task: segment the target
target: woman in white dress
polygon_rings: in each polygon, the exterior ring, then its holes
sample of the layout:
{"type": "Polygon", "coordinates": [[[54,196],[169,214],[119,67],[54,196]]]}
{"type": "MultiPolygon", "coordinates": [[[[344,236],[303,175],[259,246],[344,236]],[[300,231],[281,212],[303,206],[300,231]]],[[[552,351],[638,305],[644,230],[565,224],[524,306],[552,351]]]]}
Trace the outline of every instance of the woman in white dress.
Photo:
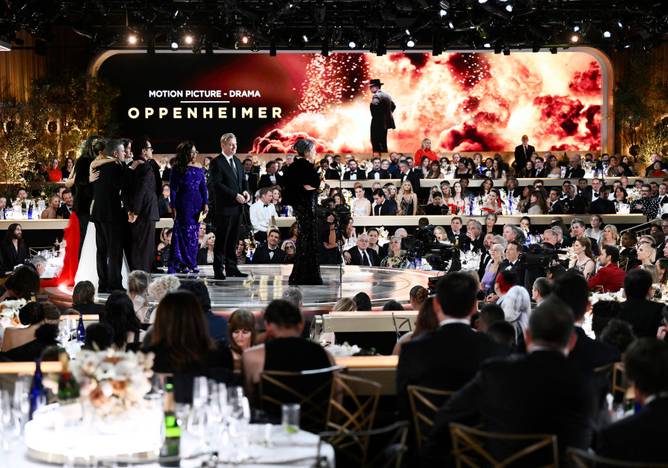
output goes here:
{"type": "Polygon", "coordinates": [[[354,187],[354,192],[355,196],[351,203],[351,213],[353,217],[360,216],[369,216],[371,213],[371,203],[365,196],[364,189],[361,183],[357,182],[354,187]]]}

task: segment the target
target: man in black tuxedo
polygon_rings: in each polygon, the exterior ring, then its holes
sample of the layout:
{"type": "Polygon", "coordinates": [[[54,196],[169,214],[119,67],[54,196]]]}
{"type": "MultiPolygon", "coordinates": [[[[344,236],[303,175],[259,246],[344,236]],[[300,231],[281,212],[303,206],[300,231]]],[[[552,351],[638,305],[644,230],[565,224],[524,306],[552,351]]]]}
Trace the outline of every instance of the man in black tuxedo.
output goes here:
{"type": "MultiPolygon", "coordinates": [[[[482,422],[482,430],[507,434],[556,434],[561,451],[565,451],[566,447],[588,448],[591,440],[592,421],[594,413],[591,382],[566,358],[575,341],[573,330],[573,315],[566,304],[550,296],[538,306],[531,315],[525,338],[528,354],[503,358],[489,359],[481,365],[480,370],[471,381],[447,401],[435,416],[433,429],[426,444],[426,452],[431,460],[447,461],[449,446],[449,424],[456,421],[471,426],[482,422]]],[[[512,444],[497,442],[487,447],[501,460],[521,448],[512,444]]],[[[544,450],[526,458],[518,459],[518,466],[542,466],[540,454],[548,455],[544,450]]],[[[430,466],[445,466],[433,462],[430,466]]]]}
{"type": "Polygon", "coordinates": [[[93,184],[93,201],[91,217],[95,224],[97,252],[98,291],[103,292],[123,289],[122,284],[121,271],[123,256],[122,242],[123,228],[126,217],[122,206],[121,191],[123,182],[124,168],[121,162],[125,157],[125,149],[121,140],[111,140],[106,148],[106,160],[97,160],[91,163],[91,170],[95,174],[92,178],[98,177],[93,184]]]}
{"type": "Polygon", "coordinates": [[[153,165],[148,163],[153,159],[153,148],[150,140],[144,140],[140,153],[134,156],[134,161],[126,172],[131,181],[131,191],[124,193],[124,202],[128,217],[130,240],[128,262],[131,271],[138,270],[150,272],[154,257],[155,243],[155,223],[160,220],[157,194],[159,189],[156,185],[156,179],[153,165]]]}
{"type": "Polygon", "coordinates": [[[251,201],[258,189],[258,178],[257,174],[253,172],[253,164],[252,159],[247,158],[243,161],[244,177],[247,184],[248,190],[251,196],[251,201]]]}
{"type": "Polygon", "coordinates": [[[616,460],[623,460],[635,463],[639,466],[643,463],[659,464],[668,462],[668,455],[665,447],[668,436],[668,426],[665,422],[668,418],[668,350],[667,343],[650,337],[633,342],[624,353],[624,363],[625,375],[632,385],[635,397],[635,402],[641,405],[641,409],[634,414],[602,429],[598,434],[596,451],[598,455],[616,460]]]}
{"type": "Polygon", "coordinates": [[[395,201],[386,199],[385,192],[381,189],[377,189],[373,195],[374,200],[374,204],[372,212],[374,216],[394,216],[397,212],[397,207],[395,201]]]}
{"type": "Polygon", "coordinates": [[[584,197],[586,205],[589,206],[600,197],[600,193],[603,186],[602,181],[598,178],[593,178],[591,184],[592,185],[587,185],[587,179],[581,179],[577,182],[579,186],[581,182],[586,186],[580,190],[580,194],[584,197]]]}
{"type": "Polygon", "coordinates": [[[542,157],[538,156],[535,160],[535,167],[533,171],[533,177],[538,178],[547,178],[548,174],[548,170],[545,166],[544,160],[542,157]]]}
{"type": "Polygon", "coordinates": [[[390,95],[381,90],[382,82],[378,79],[372,79],[369,83],[372,99],[370,105],[371,118],[370,137],[373,153],[385,153],[388,151],[387,142],[387,130],[396,128],[392,113],[397,108],[390,95]]]}
{"type": "Polygon", "coordinates": [[[276,185],[280,185],[282,177],[277,173],[278,167],[277,162],[272,160],[266,163],[266,173],[261,176],[258,183],[257,188],[271,187],[276,185]]]}
{"type": "Polygon", "coordinates": [[[276,229],[271,229],[268,233],[267,238],[267,242],[258,246],[253,256],[253,264],[278,264],[285,263],[286,259],[286,254],[280,247],[280,232],[276,229]]]}
{"type": "Polygon", "coordinates": [[[487,335],[477,332],[470,327],[470,316],[477,311],[477,295],[479,288],[478,281],[469,274],[461,272],[454,272],[442,277],[438,283],[434,303],[434,312],[439,323],[438,329],[415,340],[405,343],[401,348],[397,370],[397,401],[401,418],[407,418],[410,414],[406,386],[411,385],[419,385],[444,390],[458,390],[473,378],[483,361],[488,358],[508,354],[505,349],[491,340],[487,335]]]}
{"type": "Polygon", "coordinates": [[[569,164],[566,169],[565,178],[569,179],[580,178],[584,177],[585,172],[580,163],[581,159],[580,155],[576,154],[569,156],[569,164]]]}
{"type": "Polygon", "coordinates": [[[607,186],[602,186],[599,193],[597,198],[590,204],[589,209],[589,214],[615,214],[616,210],[615,205],[613,201],[609,200],[610,188],[607,186]]]}
{"type": "Polygon", "coordinates": [[[448,239],[452,244],[457,246],[463,250],[468,250],[469,239],[466,234],[461,217],[456,216],[451,219],[450,228],[447,233],[448,239]]]}
{"type": "Polygon", "coordinates": [[[374,250],[369,248],[369,242],[368,235],[362,232],[357,239],[357,245],[345,252],[350,255],[350,265],[365,266],[378,266],[380,262],[378,255],[374,250]]]}
{"type": "Polygon", "coordinates": [[[668,214],[664,214],[662,217],[662,221],[661,226],[664,239],[661,243],[657,245],[656,252],[656,256],[657,260],[665,257],[664,252],[668,238],[668,214]]]}
{"type": "Polygon", "coordinates": [[[73,210],[74,205],[74,201],[72,193],[69,189],[63,190],[61,195],[62,203],[60,207],[56,211],[57,218],[65,219],[69,219],[73,210]]]}
{"type": "Polygon", "coordinates": [[[348,169],[343,175],[343,180],[365,180],[366,176],[365,172],[359,168],[357,161],[352,158],[348,163],[348,169]]]}
{"type": "Polygon", "coordinates": [[[628,271],[624,279],[624,290],[626,297],[626,301],[622,302],[619,318],[626,321],[631,324],[634,332],[637,337],[647,337],[651,338],[656,337],[658,328],[661,324],[663,316],[664,304],[648,300],[647,298],[652,288],[652,276],[648,271],[641,269],[635,269],[628,271]]]}
{"type": "Polygon", "coordinates": [[[510,241],[507,245],[505,251],[506,258],[499,265],[498,271],[511,271],[517,276],[517,285],[524,285],[525,283],[526,266],[520,257],[520,253],[522,252],[522,246],[516,241],[510,241]]]}
{"type": "Polygon", "coordinates": [[[231,133],[226,133],[221,138],[221,153],[210,163],[209,178],[210,191],[213,195],[215,200],[215,218],[216,234],[214,252],[214,279],[225,279],[225,275],[235,277],[244,277],[248,276],[238,270],[236,252],[243,206],[251,199],[247,189],[247,184],[243,174],[243,168],[239,160],[235,155],[237,148],[237,143],[235,135],[231,133]]]}
{"type": "Polygon", "coordinates": [[[428,204],[425,208],[425,215],[447,215],[449,211],[448,205],[444,204],[443,197],[441,192],[433,192],[432,195],[432,203],[428,204]]]}
{"type": "Polygon", "coordinates": [[[661,209],[664,204],[668,203],[668,184],[664,183],[659,184],[658,188],[657,203],[658,201],[659,210],[661,209]]]}
{"type": "Polygon", "coordinates": [[[527,162],[535,151],[535,147],[528,144],[529,139],[527,135],[523,135],[521,139],[522,144],[516,147],[514,151],[515,163],[516,169],[518,171],[526,166],[526,160],[527,162]]]}
{"type": "Polygon", "coordinates": [[[367,174],[367,179],[379,180],[382,179],[389,179],[391,174],[386,170],[381,168],[381,162],[380,158],[376,157],[372,161],[372,166],[371,170],[367,174]]]}
{"type": "Polygon", "coordinates": [[[410,182],[413,189],[413,192],[419,196],[420,194],[420,181],[421,177],[419,173],[413,169],[411,169],[408,163],[404,160],[399,162],[401,185],[406,181],[410,182]]]}

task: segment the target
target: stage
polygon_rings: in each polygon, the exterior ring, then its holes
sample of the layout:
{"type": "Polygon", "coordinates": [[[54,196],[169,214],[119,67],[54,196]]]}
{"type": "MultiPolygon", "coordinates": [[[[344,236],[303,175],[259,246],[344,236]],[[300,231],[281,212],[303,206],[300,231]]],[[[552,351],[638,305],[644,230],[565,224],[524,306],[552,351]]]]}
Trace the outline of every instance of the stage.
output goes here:
{"type": "MultiPolygon", "coordinates": [[[[341,282],[339,266],[322,266],[321,270],[324,284],[317,286],[310,285],[300,286],[303,296],[304,309],[330,309],[340,297],[351,297],[360,292],[365,292],[371,297],[373,306],[381,306],[391,299],[407,304],[410,289],[418,284],[427,287],[428,278],[441,272],[433,272],[372,267],[344,266],[341,282]]],[[[249,278],[228,278],[224,281],[214,280],[212,266],[203,266],[199,275],[176,275],[183,279],[199,278],[206,282],[210,293],[213,311],[230,311],[238,308],[261,309],[274,299],[282,298],[283,294],[289,287],[288,281],[293,265],[240,265],[241,271],[249,274],[249,278]]],[[[45,288],[50,301],[67,308],[71,302],[71,288],[45,288]]],[[[96,302],[105,303],[107,294],[97,294],[96,302]]],[[[153,273],[152,278],[161,275],[153,273]]]]}

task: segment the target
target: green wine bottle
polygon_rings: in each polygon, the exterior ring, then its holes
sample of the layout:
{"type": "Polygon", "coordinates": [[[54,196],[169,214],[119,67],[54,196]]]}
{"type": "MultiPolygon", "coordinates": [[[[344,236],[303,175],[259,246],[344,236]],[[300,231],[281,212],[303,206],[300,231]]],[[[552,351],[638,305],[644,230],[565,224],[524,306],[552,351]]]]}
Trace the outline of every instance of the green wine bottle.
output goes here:
{"type": "Polygon", "coordinates": [[[160,466],[171,467],[177,467],[181,465],[178,459],[180,453],[180,446],[181,432],[175,412],[174,388],[172,382],[168,381],[165,385],[164,408],[164,440],[160,455],[160,466]],[[171,460],[161,460],[167,457],[171,460]]]}
{"type": "Polygon", "coordinates": [[[62,402],[73,400],[79,397],[79,386],[69,369],[69,358],[66,352],[60,352],[59,359],[62,366],[62,370],[58,382],[58,400],[62,402]]]}

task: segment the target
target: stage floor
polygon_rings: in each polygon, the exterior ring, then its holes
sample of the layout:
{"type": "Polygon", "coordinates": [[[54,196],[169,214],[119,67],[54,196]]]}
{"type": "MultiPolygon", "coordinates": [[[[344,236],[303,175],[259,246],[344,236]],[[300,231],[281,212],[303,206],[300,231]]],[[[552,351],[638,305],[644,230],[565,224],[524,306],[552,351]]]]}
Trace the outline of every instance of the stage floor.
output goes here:
{"type": "MultiPolygon", "coordinates": [[[[428,278],[440,273],[372,267],[343,266],[342,283],[339,276],[339,266],[322,266],[321,271],[324,284],[317,286],[310,285],[300,286],[305,308],[327,308],[333,306],[340,297],[351,297],[360,292],[365,292],[371,297],[373,305],[382,305],[389,300],[393,299],[403,303],[408,302],[410,288],[416,285],[427,287],[428,278]]],[[[198,276],[176,275],[182,278],[198,278],[204,280],[209,288],[213,310],[229,310],[239,308],[259,309],[267,305],[271,300],[281,298],[285,290],[289,289],[288,281],[293,265],[240,265],[241,271],[249,274],[249,278],[228,278],[223,281],[214,280],[212,266],[204,266],[198,276]]],[[[65,303],[71,296],[71,288],[47,288],[48,295],[56,302],[65,303]]],[[[105,302],[107,295],[99,293],[96,302],[105,302]]],[[[160,275],[155,273],[152,277],[160,275]]]]}

